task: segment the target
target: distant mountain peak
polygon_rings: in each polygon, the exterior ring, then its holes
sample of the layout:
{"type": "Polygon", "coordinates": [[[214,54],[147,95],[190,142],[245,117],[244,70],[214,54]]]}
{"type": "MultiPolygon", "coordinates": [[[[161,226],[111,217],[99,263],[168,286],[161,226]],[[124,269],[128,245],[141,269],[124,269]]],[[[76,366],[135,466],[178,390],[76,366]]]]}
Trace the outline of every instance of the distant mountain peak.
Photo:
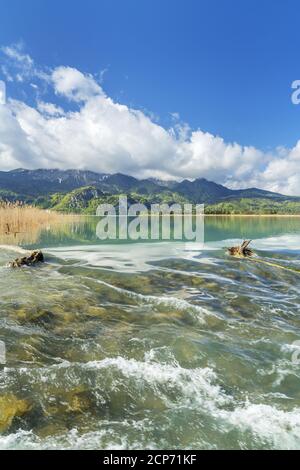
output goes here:
{"type": "Polygon", "coordinates": [[[176,194],[185,200],[195,203],[204,203],[208,204],[242,198],[264,198],[278,200],[293,200],[297,199],[257,188],[234,190],[220,184],[210,181],[203,177],[199,177],[193,180],[185,179],[181,182],[175,181],[163,181],[155,178],[139,179],[119,172],[114,174],[98,173],[90,170],[72,169],[65,170],[55,169],[39,169],[33,170],[21,168],[9,171],[0,171],[0,190],[6,192],[14,192],[21,197],[28,196],[32,198],[59,193],[66,193],[87,186],[92,186],[106,194],[136,193],[148,195],[167,194],[176,194]]]}

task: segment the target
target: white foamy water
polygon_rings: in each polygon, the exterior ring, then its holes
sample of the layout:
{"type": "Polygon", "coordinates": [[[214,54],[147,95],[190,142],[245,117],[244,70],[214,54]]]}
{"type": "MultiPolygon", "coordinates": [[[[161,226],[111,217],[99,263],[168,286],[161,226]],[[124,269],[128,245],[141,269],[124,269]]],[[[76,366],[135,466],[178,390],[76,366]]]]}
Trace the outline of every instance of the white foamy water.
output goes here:
{"type": "Polygon", "coordinates": [[[186,257],[197,256],[199,253],[200,244],[191,251],[191,245],[183,242],[176,242],[172,243],[166,242],[160,243],[116,244],[84,246],[76,246],[60,248],[46,248],[45,250],[50,254],[60,257],[65,260],[73,260],[92,267],[100,267],[104,269],[114,269],[118,271],[134,272],[139,271],[147,271],[151,269],[151,264],[154,262],[172,258],[177,259],[186,257]]]}
{"type": "MultiPolygon", "coordinates": [[[[284,411],[272,406],[264,404],[251,404],[247,399],[244,404],[237,402],[233,396],[227,394],[218,383],[218,378],[215,372],[210,368],[185,369],[181,367],[174,360],[172,364],[165,364],[149,361],[139,361],[118,357],[99,361],[94,361],[86,363],[72,364],[66,362],[46,368],[32,370],[24,368],[20,370],[20,374],[28,374],[31,378],[39,376],[41,383],[54,382],[57,380],[56,372],[62,370],[68,371],[68,377],[72,376],[72,370],[77,367],[87,371],[103,371],[113,375],[115,379],[111,386],[117,388],[125,384],[131,389],[131,393],[149,386],[154,390],[158,397],[164,401],[167,410],[181,410],[190,409],[195,411],[200,410],[203,415],[215,421],[226,433],[234,431],[240,432],[241,440],[244,432],[250,433],[257,442],[279,449],[298,449],[300,445],[300,407],[290,411],[284,411]],[[170,389],[174,392],[170,399],[170,389]]],[[[40,438],[32,432],[20,431],[0,438],[0,445],[1,449],[22,448],[32,449],[39,448],[49,449],[62,448],[80,448],[84,449],[93,448],[110,448],[114,449],[139,448],[146,445],[155,448],[160,448],[154,443],[147,443],[143,434],[148,424],[147,420],[117,423],[105,420],[99,423],[100,429],[96,431],[80,434],[75,428],[65,435],[51,436],[45,439],[40,438]],[[136,437],[134,442],[129,443],[125,437],[115,432],[115,424],[119,424],[121,429],[131,426],[141,433],[140,440],[136,437]],[[115,440],[110,440],[113,435],[115,440]]],[[[150,350],[148,357],[153,357],[150,350]]]]}

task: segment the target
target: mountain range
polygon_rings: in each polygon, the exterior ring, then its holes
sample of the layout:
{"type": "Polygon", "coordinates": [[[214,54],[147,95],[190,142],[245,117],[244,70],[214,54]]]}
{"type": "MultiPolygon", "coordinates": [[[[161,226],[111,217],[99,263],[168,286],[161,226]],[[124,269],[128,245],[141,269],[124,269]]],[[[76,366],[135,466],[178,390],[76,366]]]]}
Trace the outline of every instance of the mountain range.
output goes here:
{"type": "Polygon", "coordinates": [[[91,171],[77,170],[41,169],[33,170],[17,169],[10,171],[0,171],[0,199],[12,201],[20,200],[28,203],[32,203],[45,208],[53,208],[59,210],[93,213],[96,202],[111,199],[120,194],[127,194],[130,200],[148,204],[156,202],[180,202],[203,203],[211,207],[215,207],[217,213],[221,211],[225,213],[232,207],[234,211],[239,211],[240,204],[266,206],[265,210],[273,212],[284,210],[289,206],[288,212],[298,212],[298,203],[300,213],[300,197],[292,197],[256,188],[234,190],[199,177],[193,181],[185,180],[180,182],[174,181],[163,181],[152,178],[141,180],[121,173],[111,174],[98,173],[91,171]]]}

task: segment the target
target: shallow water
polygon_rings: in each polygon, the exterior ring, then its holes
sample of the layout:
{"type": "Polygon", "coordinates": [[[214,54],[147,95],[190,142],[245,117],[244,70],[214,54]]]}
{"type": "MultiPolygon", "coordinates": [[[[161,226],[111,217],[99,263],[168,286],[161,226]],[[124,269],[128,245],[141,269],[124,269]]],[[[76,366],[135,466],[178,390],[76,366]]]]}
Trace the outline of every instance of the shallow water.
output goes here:
{"type": "Polygon", "coordinates": [[[204,247],[191,243],[171,242],[116,244],[99,243],[95,235],[95,220],[87,219],[62,230],[45,230],[34,245],[44,248],[48,262],[38,268],[13,270],[4,267],[7,261],[17,256],[11,248],[0,248],[0,339],[6,342],[7,364],[0,371],[0,397],[13,395],[29,404],[27,412],[13,420],[0,437],[0,448],[99,448],[121,448],[268,449],[273,448],[300,449],[300,364],[297,357],[300,329],[300,218],[206,218],[204,247]],[[272,264],[228,258],[223,248],[244,237],[251,238],[259,258],[272,264]]]}

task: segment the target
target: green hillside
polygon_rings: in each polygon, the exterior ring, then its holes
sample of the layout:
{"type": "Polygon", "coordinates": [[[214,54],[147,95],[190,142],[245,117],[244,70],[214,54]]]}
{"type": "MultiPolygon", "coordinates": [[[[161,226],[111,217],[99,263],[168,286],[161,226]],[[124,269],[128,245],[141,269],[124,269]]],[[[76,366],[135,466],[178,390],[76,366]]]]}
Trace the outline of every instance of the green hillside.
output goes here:
{"type": "MultiPolygon", "coordinates": [[[[175,192],[167,191],[161,193],[147,194],[140,194],[135,192],[115,194],[105,194],[93,187],[89,186],[74,190],[67,194],[61,193],[57,193],[47,197],[40,197],[35,200],[36,205],[40,207],[68,213],[68,212],[95,215],[97,208],[100,204],[111,204],[117,208],[120,196],[127,196],[128,204],[142,203],[149,209],[152,204],[169,204],[180,203],[178,204],[190,203],[189,199],[175,192]]],[[[300,201],[278,201],[269,199],[251,198],[243,198],[234,200],[212,204],[205,205],[205,214],[230,215],[246,214],[251,215],[257,214],[262,215],[283,214],[300,215],[300,201]]]]}
{"type": "Polygon", "coordinates": [[[172,181],[161,181],[157,179],[146,179],[140,180],[131,176],[118,173],[110,175],[81,170],[70,170],[44,169],[34,170],[19,169],[7,172],[0,172],[0,200],[13,202],[20,201],[46,209],[52,209],[63,212],[90,214],[95,214],[99,204],[109,203],[117,206],[119,195],[127,195],[129,204],[141,203],[149,207],[153,204],[167,204],[180,203],[205,204],[205,210],[207,214],[300,214],[300,197],[292,197],[256,188],[233,190],[203,178],[197,178],[192,181],[184,180],[180,182],[172,181]]]}
{"type": "Polygon", "coordinates": [[[279,201],[268,199],[264,199],[254,198],[250,199],[242,198],[243,199],[232,200],[229,202],[222,202],[205,206],[205,214],[225,214],[223,215],[231,214],[250,214],[248,215],[257,214],[261,215],[278,214],[300,215],[300,202],[285,200],[287,201],[279,201]]]}

